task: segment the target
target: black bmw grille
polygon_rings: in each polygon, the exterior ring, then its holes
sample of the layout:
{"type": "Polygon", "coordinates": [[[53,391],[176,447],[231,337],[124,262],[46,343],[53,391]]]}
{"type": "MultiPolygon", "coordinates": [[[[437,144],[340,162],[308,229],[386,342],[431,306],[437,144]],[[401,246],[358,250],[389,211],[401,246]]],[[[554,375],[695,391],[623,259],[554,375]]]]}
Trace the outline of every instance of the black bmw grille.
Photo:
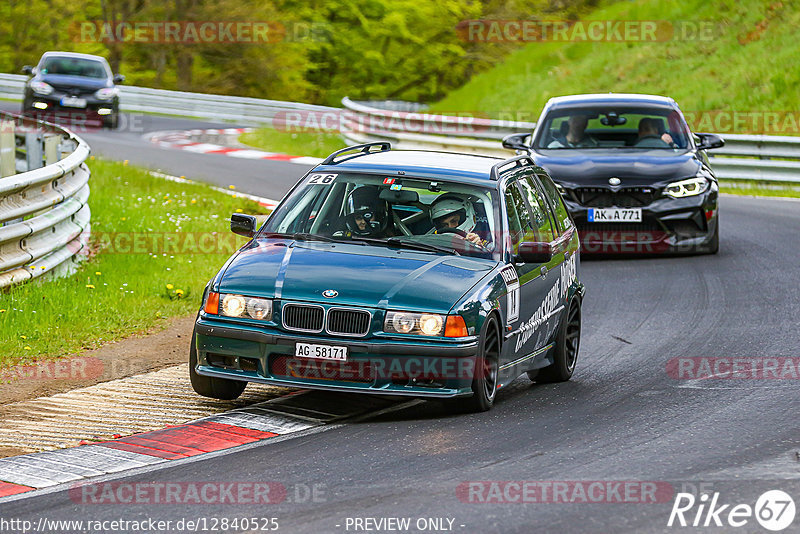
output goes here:
{"type": "Polygon", "coordinates": [[[291,304],[285,304],[282,309],[283,326],[287,329],[310,332],[320,332],[323,330],[324,318],[324,311],[322,307],[318,306],[291,304]]]}
{"type": "Polygon", "coordinates": [[[327,323],[327,331],[332,334],[359,336],[366,335],[369,330],[371,317],[369,312],[362,310],[353,310],[337,308],[329,309],[327,323]]]}
{"type": "Polygon", "coordinates": [[[572,190],[573,199],[583,206],[601,208],[614,207],[629,208],[646,206],[652,203],[655,199],[658,192],[656,188],[640,187],[630,187],[620,189],[616,192],[608,188],[600,187],[583,187],[572,190]]]}

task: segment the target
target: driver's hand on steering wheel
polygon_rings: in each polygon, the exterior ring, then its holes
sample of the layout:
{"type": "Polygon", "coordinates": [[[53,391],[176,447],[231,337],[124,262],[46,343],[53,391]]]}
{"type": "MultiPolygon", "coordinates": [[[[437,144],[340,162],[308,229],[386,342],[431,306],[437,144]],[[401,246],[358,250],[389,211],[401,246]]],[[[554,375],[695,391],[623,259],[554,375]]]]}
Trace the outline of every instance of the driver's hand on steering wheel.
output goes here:
{"type": "Polygon", "coordinates": [[[477,245],[482,245],[481,238],[476,234],[472,232],[471,232],[466,235],[465,239],[477,245]]]}

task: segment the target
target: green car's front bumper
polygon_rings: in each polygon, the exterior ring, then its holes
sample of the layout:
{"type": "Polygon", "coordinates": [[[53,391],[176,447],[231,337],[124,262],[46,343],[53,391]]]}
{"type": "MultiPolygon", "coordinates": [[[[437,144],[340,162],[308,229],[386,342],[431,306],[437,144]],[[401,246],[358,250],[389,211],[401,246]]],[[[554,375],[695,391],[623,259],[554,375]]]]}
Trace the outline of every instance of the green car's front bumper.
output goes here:
{"type": "Polygon", "coordinates": [[[199,375],[293,387],[404,396],[444,398],[472,395],[471,385],[478,347],[478,337],[461,338],[457,340],[399,340],[395,338],[372,337],[368,339],[297,334],[278,330],[220,321],[200,316],[195,325],[198,364],[196,370],[199,375]],[[348,347],[347,362],[335,362],[294,357],[296,342],[348,347]]]}

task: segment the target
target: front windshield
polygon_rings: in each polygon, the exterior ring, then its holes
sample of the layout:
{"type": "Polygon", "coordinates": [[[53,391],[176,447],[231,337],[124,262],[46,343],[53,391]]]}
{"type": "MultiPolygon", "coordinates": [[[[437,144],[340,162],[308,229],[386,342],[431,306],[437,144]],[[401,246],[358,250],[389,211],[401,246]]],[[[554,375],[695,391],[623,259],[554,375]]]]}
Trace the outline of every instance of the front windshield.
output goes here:
{"type": "Polygon", "coordinates": [[[491,189],[437,180],[368,174],[312,173],[292,193],[272,215],[260,235],[287,234],[309,239],[314,237],[338,240],[381,244],[495,259],[499,257],[500,246],[496,242],[499,206],[496,192],[491,189]]]}
{"type": "Polygon", "coordinates": [[[682,116],[675,110],[667,108],[624,108],[598,105],[597,107],[587,107],[560,109],[548,114],[535,142],[535,148],[560,150],[569,149],[658,149],[676,151],[686,150],[689,142],[689,130],[682,116]]]}
{"type": "Polygon", "coordinates": [[[41,65],[41,70],[42,74],[49,74],[78,76],[101,79],[109,77],[103,62],[83,58],[65,57],[60,57],[56,56],[46,58],[41,65]]]}

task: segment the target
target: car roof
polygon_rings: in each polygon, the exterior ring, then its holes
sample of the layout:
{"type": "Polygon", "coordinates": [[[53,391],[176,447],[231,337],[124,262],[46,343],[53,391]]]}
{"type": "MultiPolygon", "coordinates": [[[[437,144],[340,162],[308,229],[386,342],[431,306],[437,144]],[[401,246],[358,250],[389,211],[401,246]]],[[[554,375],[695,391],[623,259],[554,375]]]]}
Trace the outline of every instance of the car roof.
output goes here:
{"type": "Polygon", "coordinates": [[[400,172],[411,177],[419,177],[454,181],[496,188],[497,182],[490,180],[492,167],[505,159],[497,157],[446,152],[415,150],[391,150],[349,156],[344,154],[338,163],[318,166],[313,172],[348,172],[386,174],[396,175],[400,172]]]}
{"type": "Polygon", "coordinates": [[[677,104],[672,98],[657,95],[614,93],[608,93],[604,94],[584,94],[564,96],[551,98],[544,107],[549,110],[562,108],[577,107],[601,104],[613,104],[640,105],[660,107],[677,108],[677,104]]]}
{"type": "Polygon", "coordinates": [[[53,51],[48,51],[43,54],[41,59],[53,56],[57,57],[74,58],[93,60],[108,63],[104,57],[95,55],[80,53],[71,52],[53,51]]]}

